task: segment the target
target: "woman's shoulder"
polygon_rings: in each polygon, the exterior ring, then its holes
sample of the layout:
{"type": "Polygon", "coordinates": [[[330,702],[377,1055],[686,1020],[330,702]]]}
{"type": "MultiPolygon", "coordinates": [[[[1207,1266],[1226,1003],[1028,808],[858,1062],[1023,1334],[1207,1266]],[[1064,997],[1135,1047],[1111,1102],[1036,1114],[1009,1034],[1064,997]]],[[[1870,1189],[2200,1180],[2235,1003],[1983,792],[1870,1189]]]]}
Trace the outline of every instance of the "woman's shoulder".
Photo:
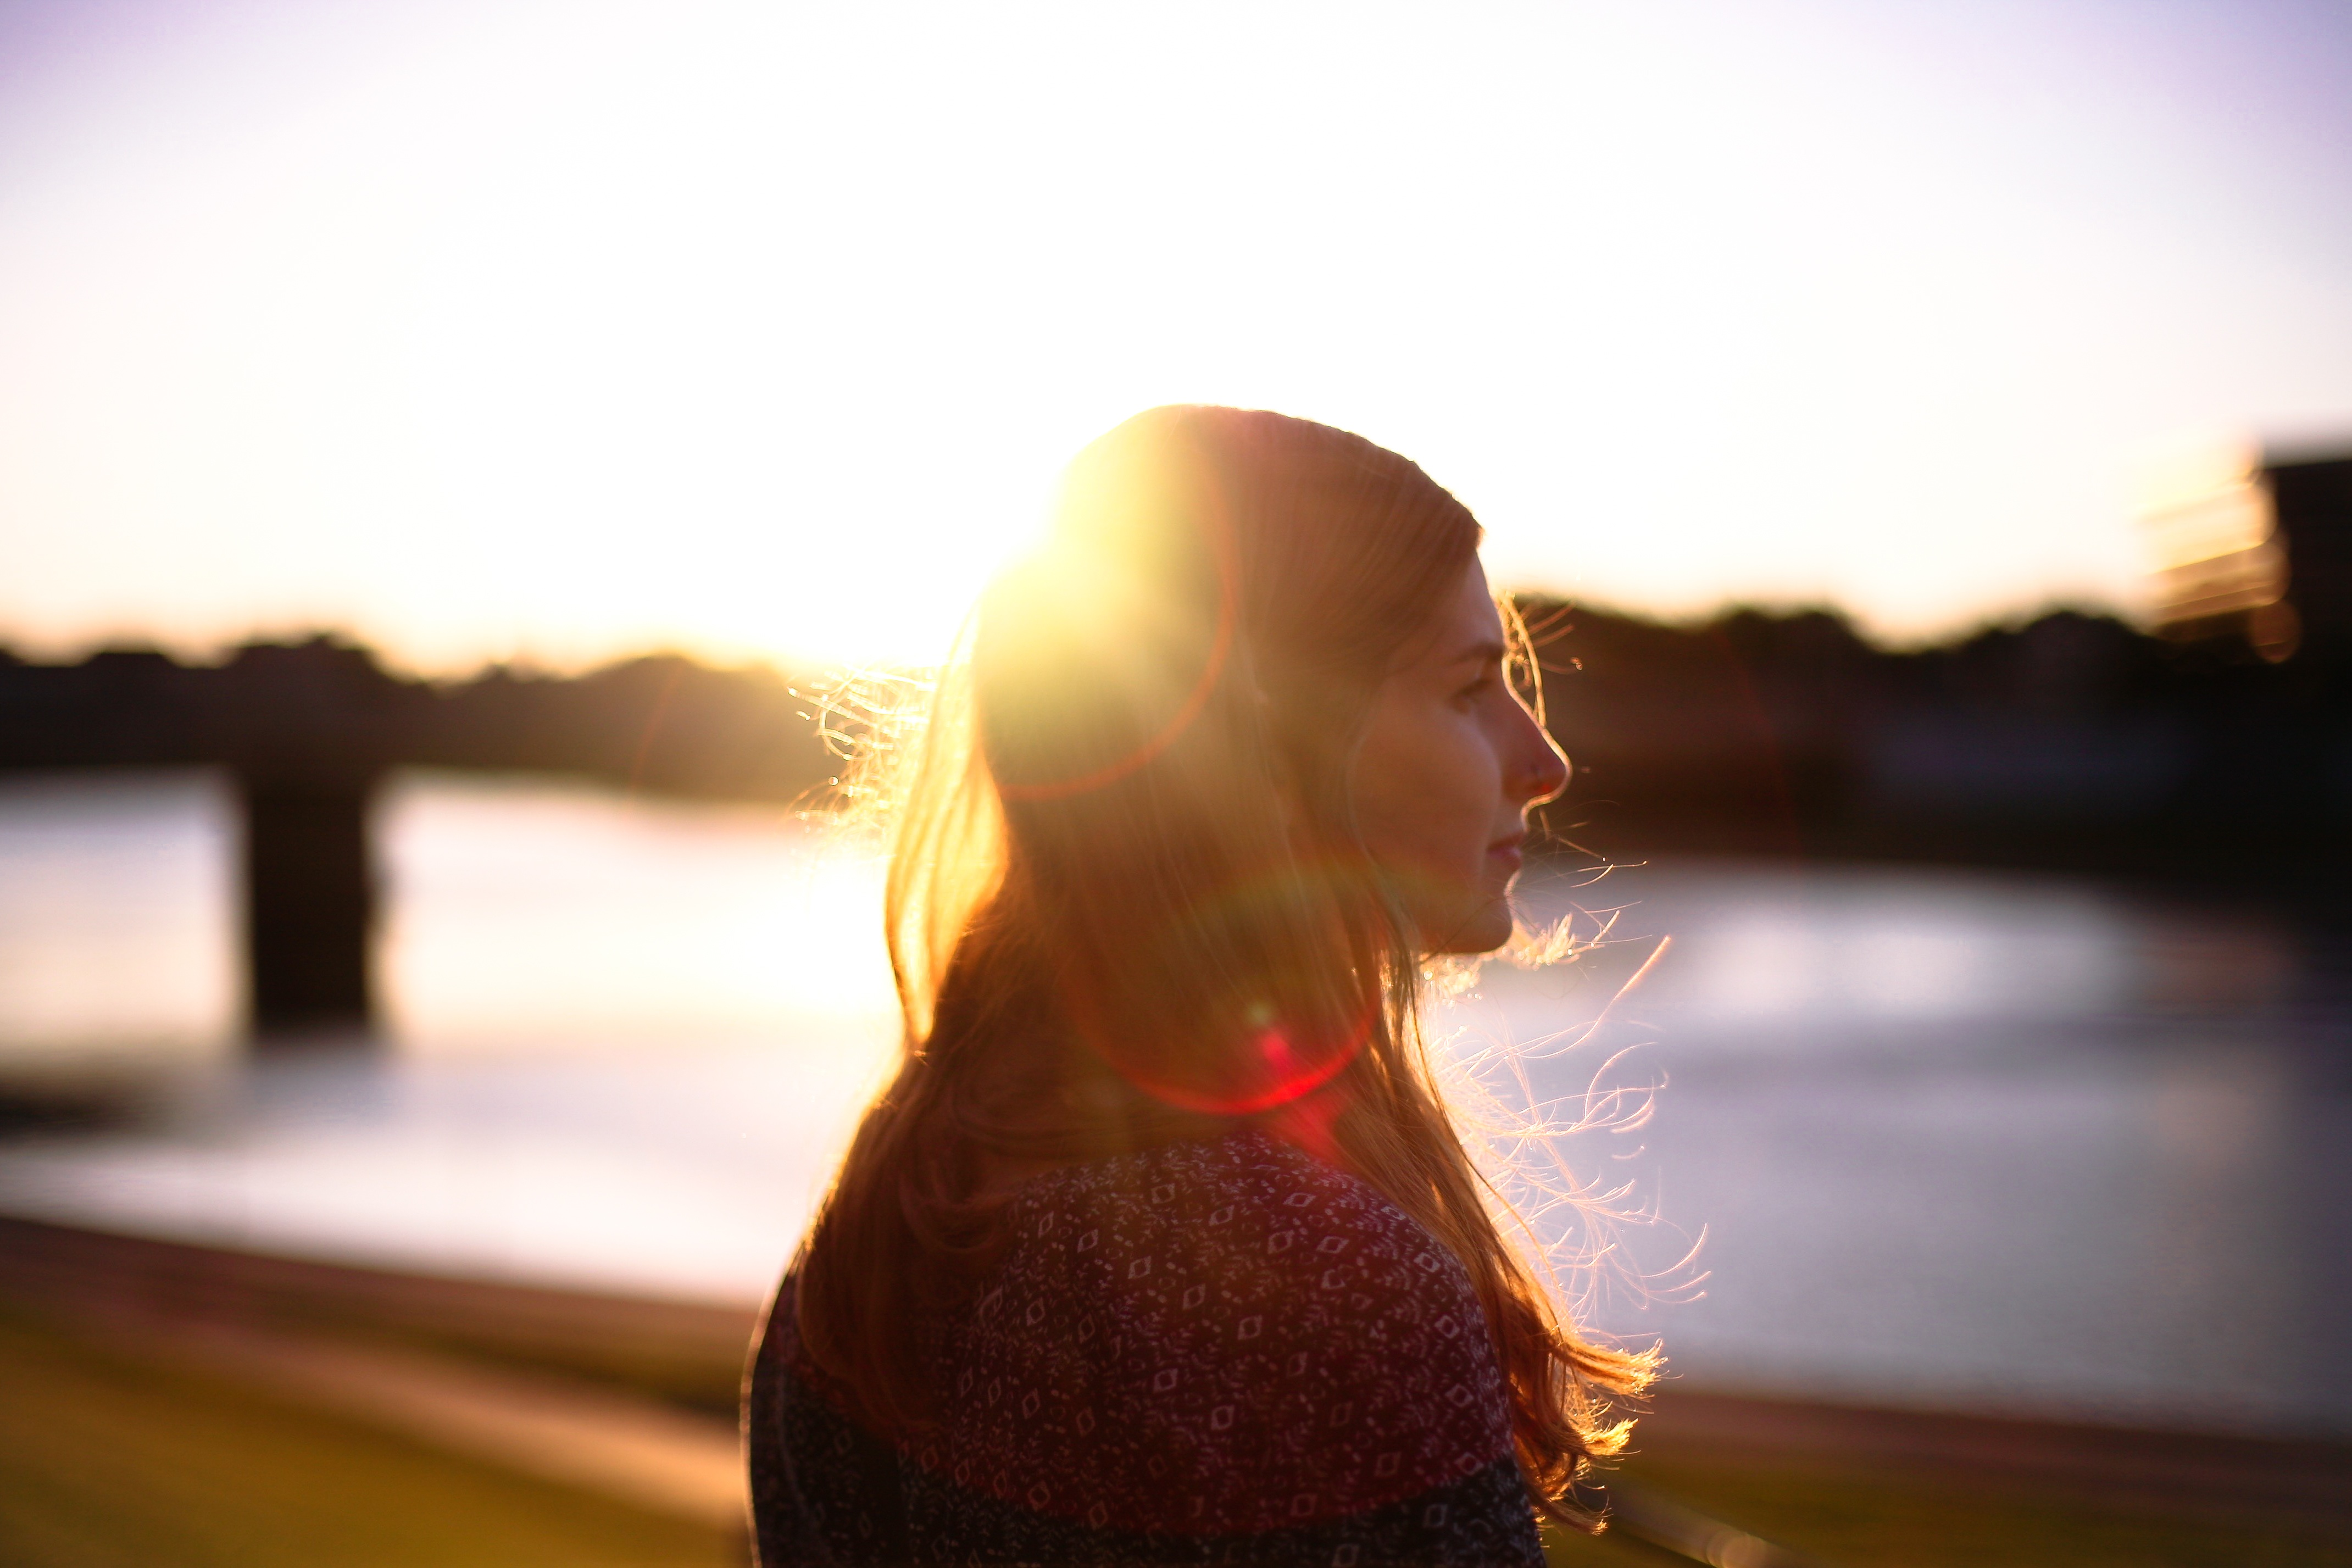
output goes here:
{"type": "Polygon", "coordinates": [[[1117,1499],[1128,1529],[1258,1529],[1358,1513],[1462,1480],[1511,1454],[1506,1391],[1473,1287],[1453,1254],[1369,1184],[1266,1135],[1244,1131],[1211,1142],[1172,1145],[1053,1173],[1023,1187],[1011,1207],[1011,1247],[947,1342],[945,1429],[967,1461],[965,1484],[1048,1491],[1083,1479],[1091,1497],[1117,1499]]]}
{"type": "Polygon", "coordinates": [[[1216,1264],[1223,1291],[1377,1289],[1381,1297],[1410,1300],[1443,1312],[1458,1307],[1476,1310],[1468,1275],[1449,1249],[1370,1184],[1292,1143],[1247,1128],[1218,1139],[1174,1143],[1056,1171],[1023,1187],[1009,1214],[1015,1266],[1056,1258],[1107,1283],[1140,1283],[1166,1266],[1192,1270],[1216,1264]]]}

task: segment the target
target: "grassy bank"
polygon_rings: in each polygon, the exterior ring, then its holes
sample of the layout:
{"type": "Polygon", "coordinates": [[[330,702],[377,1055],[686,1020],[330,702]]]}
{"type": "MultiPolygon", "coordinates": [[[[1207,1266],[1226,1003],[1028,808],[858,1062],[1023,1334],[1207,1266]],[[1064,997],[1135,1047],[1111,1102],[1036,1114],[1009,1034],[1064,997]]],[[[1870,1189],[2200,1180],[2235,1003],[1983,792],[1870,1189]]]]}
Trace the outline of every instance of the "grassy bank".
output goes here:
{"type": "MultiPolygon", "coordinates": [[[[1625,1480],[1666,1495],[1829,1568],[2352,1568],[2352,1528],[2248,1508],[2232,1509],[2225,1493],[2168,1504],[2086,1496],[2058,1482],[1992,1479],[1963,1472],[1940,1474],[1906,1466],[1826,1468],[1754,1456],[1736,1460],[1681,1455],[1661,1441],[1621,1468],[1625,1480]]],[[[1555,1568],[1622,1568],[1691,1561],[1613,1529],[1597,1540],[1556,1531],[1547,1538],[1555,1568]]]]}
{"type": "MultiPolygon", "coordinates": [[[[481,1460],[381,1426],[385,1403],[301,1401],[215,1362],[190,1359],[164,1330],[194,1322],[433,1357],[451,1372],[543,1378],[697,1417],[720,1432],[752,1321],[751,1311],[388,1273],[0,1219],[0,1563],[39,1568],[272,1568],[312,1565],[742,1564],[741,1531],[691,1522],[724,1510],[652,1511],[590,1489],[518,1473],[490,1447],[481,1460]]],[[[1622,1525],[1596,1541],[1559,1532],[1549,1547],[1559,1566],[1689,1563],[1638,1538],[1643,1521],[1741,1530],[1828,1568],[2124,1568],[2228,1564],[2234,1568],[2352,1568],[2352,1445],[2149,1432],[1737,1397],[1670,1385],[1642,1426],[1622,1476],[1622,1525]]],[[[1778,1568],[1757,1542],[1696,1555],[1743,1568],[1778,1568]]],[[[546,1457],[539,1438],[507,1460],[546,1457]]]]}
{"type": "Polygon", "coordinates": [[[159,1358],[17,1311],[0,1318],[0,1562],[34,1568],[515,1568],[543,1563],[592,1568],[726,1568],[747,1561],[740,1538],[463,1458],[159,1358]]]}

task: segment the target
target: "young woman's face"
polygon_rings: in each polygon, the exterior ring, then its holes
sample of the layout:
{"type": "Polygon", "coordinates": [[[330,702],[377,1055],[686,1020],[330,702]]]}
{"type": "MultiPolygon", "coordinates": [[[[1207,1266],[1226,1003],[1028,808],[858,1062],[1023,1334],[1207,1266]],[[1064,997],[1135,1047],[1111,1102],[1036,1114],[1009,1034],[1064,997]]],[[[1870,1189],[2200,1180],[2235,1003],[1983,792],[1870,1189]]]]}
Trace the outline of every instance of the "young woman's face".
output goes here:
{"type": "Polygon", "coordinates": [[[1507,894],[1519,868],[1528,810],[1564,788],[1569,772],[1562,755],[1512,689],[1502,667],[1506,651],[1501,623],[1481,565],[1474,560],[1443,611],[1433,635],[1419,642],[1410,661],[1394,669],[1378,690],[1352,776],[1359,826],[1374,860],[1394,879],[1430,952],[1488,952],[1509,939],[1513,922],[1507,894]]]}

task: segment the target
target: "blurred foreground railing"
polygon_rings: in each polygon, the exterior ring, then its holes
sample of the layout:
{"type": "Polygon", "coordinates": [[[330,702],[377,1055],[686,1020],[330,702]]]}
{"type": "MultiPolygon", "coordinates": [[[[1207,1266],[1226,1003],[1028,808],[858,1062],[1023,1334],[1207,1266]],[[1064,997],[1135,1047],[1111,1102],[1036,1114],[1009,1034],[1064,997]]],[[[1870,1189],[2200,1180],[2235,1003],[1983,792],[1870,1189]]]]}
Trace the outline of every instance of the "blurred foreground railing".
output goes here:
{"type": "Polygon", "coordinates": [[[590,1377],[731,1418],[756,1315],[753,1308],[607,1295],[400,1272],[224,1249],[0,1216],[0,1295],[67,1311],[95,1323],[143,1327],[158,1321],[363,1336],[590,1377]]]}

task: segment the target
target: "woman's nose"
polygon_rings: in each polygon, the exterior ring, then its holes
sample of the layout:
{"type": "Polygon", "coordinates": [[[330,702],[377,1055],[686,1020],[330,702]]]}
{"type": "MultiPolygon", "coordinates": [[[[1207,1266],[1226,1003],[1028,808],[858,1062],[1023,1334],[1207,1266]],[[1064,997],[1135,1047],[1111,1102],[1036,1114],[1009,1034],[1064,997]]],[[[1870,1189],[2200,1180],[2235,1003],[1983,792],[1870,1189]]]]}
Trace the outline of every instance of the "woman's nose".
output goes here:
{"type": "Polygon", "coordinates": [[[1563,793],[1571,773],[1567,757],[1549,733],[1524,707],[1518,707],[1515,755],[1516,767],[1509,780],[1512,794],[1525,805],[1538,805],[1563,793]]]}

